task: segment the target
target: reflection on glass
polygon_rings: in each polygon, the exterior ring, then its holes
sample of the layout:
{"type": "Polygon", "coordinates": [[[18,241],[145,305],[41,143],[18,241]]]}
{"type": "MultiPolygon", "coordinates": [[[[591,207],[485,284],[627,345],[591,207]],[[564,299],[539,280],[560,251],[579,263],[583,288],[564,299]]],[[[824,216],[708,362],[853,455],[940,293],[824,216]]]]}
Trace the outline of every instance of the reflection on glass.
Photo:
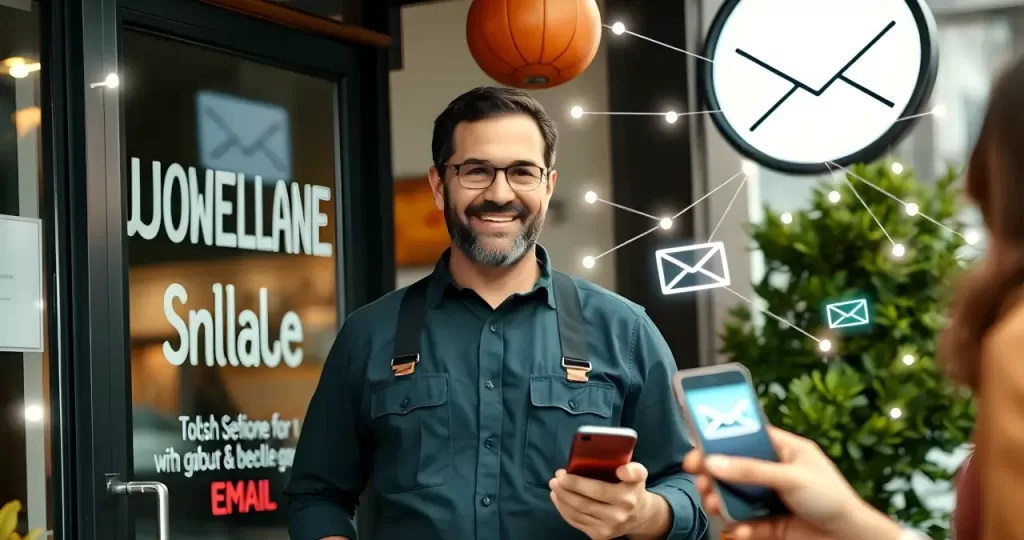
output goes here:
{"type": "Polygon", "coordinates": [[[0,469],[0,507],[14,499],[20,502],[17,531],[23,535],[31,529],[52,530],[53,501],[50,444],[49,375],[50,351],[46,348],[48,312],[39,317],[39,309],[46,310],[44,298],[34,299],[38,291],[40,282],[46,287],[45,273],[41,267],[38,238],[42,238],[42,227],[36,219],[41,217],[42,172],[40,131],[42,116],[39,79],[42,67],[39,42],[39,18],[37,13],[0,5],[0,327],[0,455],[4,464],[0,469]],[[21,333],[15,337],[10,331],[16,318],[21,333]],[[31,230],[34,241],[25,237],[31,230]],[[16,235],[12,242],[8,234],[16,235]]]}
{"type": "MultiPolygon", "coordinates": [[[[336,181],[335,84],[245,60],[217,51],[127,30],[123,36],[125,94],[124,102],[129,274],[131,359],[135,478],[164,482],[170,490],[172,538],[243,540],[286,537],[286,513],[282,497],[302,420],[338,326],[336,291],[336,181]]],[[[137,502],[138,538],[155,538],[152,502],[137,502]]]]}

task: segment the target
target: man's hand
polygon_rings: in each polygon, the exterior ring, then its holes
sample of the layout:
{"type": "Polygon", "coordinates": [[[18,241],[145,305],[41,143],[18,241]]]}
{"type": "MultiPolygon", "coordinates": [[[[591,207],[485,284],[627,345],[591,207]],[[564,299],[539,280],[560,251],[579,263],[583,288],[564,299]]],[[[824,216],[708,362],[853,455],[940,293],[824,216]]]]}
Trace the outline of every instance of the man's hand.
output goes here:
{"type": "Polygon", "coordinates": [[[671,511],[666,501],[658,495],[648,492],[646,488],[647,470],[643,465],[634,462],[620,467],[615,473],[622,482],[615,484],[569,474],[562,470],[557,471],[554,478],[549,483],[553,503],[565,521],[594,540],[603,540],[626,536],[637,538],[662,538],[667,533],[671,517],[671,511]]]}

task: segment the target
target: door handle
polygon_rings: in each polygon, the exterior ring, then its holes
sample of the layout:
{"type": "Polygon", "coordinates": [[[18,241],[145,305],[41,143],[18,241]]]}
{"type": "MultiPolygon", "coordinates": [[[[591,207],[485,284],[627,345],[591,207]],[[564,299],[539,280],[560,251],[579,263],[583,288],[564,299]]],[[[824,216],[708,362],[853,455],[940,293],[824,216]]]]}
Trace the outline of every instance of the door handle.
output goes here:
{"type": "Polygon", "coordinates": [[[133,495],[151,493],[157,494],[158,512],[158,540],[169,540],[169,494],[167,486],[163,483],[152,481],[134,481],[126,482],[117,480],[115,476],[107,479],[107,495],[133,495]]]}

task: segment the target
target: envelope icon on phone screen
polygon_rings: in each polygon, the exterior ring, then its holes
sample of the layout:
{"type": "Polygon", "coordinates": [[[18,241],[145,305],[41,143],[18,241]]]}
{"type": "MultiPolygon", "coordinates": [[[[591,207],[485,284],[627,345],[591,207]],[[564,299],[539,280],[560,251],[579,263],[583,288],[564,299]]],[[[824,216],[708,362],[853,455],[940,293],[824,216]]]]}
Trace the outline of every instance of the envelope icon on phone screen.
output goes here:
{"type": "Polygon", "coordinates": [[[656,252],[656,262],[660,286],[663,294],[668,295],[724,287],[728,287],[731,283],[723,242],[710,242],[708,243],[662,249],[656,252]]]}
{"type": "Polygon", "coordinates": [[[863,299],[854,300],[828,304],[826,308],[826,313],[828,325],[832,329],[866,325],[869,324],[869,317],[867,300],[863,299]]]}
{"type": "Polygon", "coordinates": [[[705,440],[717,440],[735,437],[755,433],[761,429],[761,424],[757,417],[757,413],[749,399],[741,398],[722,411],[706,404],[698,405],[696,411],[699,421],[702,426],[702,433],[705,440]]]}

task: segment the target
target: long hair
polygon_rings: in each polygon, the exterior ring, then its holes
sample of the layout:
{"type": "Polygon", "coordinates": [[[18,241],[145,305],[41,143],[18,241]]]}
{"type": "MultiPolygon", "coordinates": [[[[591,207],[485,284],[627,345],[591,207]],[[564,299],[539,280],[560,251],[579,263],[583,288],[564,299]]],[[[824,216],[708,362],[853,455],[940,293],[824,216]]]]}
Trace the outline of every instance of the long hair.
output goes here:
{"type": "Polygon", "coordinates": [[[1024,289],[1024,171],[1024,145],[1024,123],[1024,57],[1017,57],[995,81],[982,127],[967,167],[965,192],[978,206],[987,229],[989,249],[980,265],[965,275],[958,286],[950,312],[950,323],[940,336],[939,359],[952,379],[978,392],[983,342],[987,333],[998,323],[1003,314],[1019,300],[1024,289]]]}

